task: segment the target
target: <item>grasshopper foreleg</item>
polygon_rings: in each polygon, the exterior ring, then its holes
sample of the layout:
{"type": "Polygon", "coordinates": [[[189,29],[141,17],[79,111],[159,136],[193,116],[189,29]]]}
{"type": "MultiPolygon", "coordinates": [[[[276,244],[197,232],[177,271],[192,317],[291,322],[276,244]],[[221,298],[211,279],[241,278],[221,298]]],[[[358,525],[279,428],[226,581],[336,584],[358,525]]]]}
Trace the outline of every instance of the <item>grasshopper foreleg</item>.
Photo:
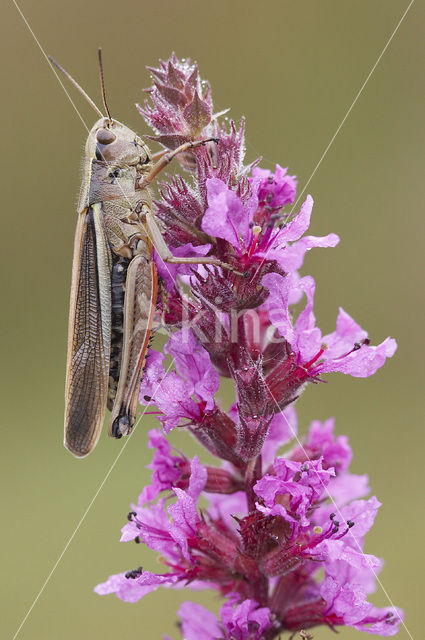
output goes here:
{"type": "Polygon", "coordinates": [[[238,272],[230,265],[216,258],[206,256],[182,257],[178,257],[173,255],[163,238],[162,233],[151,211],[146,209],[144,212],[144,222],[147,234],[161,259],[166,263],[181,264],[208,264],[221,267],[222,268],[240,275],[244,275],[238,272]]]}
{"type": "Polygon", "coordinates": [[[153,181],[156,177],[172,160],[177,155],[184,152],[204,145],[209,142],[215,142],[217,145],[220,139],[216,138],[207,138],[207,139],[196,141],[190,141],[181,145],[172,151],[164,152],[159,152],[159,154],[155,154],[159,159],[150,169],[149,173],[140,178],[136,184],[136,189],[143,189],[153,181]]]}
{"type": "MultiPolygon", "coordinates": [[[[173,255],[164,240],[162,234],[161,230],[155,220],[153,213],[146,207],[143,211],[143,224],[149,237],[161,259],[166,263],[183,264],[208,264],[217,266],[240,275],[245,275],[237,271],[230,265],[216,258],[208,257],[177,257],[173,255]]],[[[181,145],[172,151],[160,152],[153,157],[160,158],[151,168],[147,174],[139,178],[136,184],[136,189],[144,190],[172,160],[177,155],[186,151],[192,149],[202,146],[209,142],[219,143],[219,138],[212,138],[196,141],[190,141],[181,145]]]]}

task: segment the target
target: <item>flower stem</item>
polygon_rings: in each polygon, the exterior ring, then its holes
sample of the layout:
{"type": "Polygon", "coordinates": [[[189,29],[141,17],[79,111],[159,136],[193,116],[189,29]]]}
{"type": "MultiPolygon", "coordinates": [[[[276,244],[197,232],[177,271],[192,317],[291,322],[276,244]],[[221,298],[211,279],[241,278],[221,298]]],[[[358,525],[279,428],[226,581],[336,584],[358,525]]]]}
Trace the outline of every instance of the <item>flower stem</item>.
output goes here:
{"type": "Polygon", "coordinates": [[[255,458],[249,461],[248,462],[245,471],[245,490],[247,498],[248,512],[255,511],[255,506],[256,496],[254,492],[253,488],[257,481],[261,478],[262,472],[262,463],[261,454],[255,458]]]}

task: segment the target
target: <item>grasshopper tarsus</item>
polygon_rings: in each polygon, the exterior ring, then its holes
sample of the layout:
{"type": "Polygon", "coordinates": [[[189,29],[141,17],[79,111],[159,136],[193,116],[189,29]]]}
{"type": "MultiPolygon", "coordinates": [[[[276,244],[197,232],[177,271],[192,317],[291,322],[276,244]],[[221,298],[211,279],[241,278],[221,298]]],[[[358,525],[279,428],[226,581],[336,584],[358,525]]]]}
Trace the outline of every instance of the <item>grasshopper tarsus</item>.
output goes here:
{"type": "Polygon", "coordinates": [[[215,142],[217,145],[220,139],[212,137],[203,140],[191,141],[184,143],[173,150],[165,152],[151,168],[149,172],[138,179],[136,183],[136,188],[142,190],[146,188],[167,165],[178,155],[185,152],[207,144],[209,142],[215,142]]]}

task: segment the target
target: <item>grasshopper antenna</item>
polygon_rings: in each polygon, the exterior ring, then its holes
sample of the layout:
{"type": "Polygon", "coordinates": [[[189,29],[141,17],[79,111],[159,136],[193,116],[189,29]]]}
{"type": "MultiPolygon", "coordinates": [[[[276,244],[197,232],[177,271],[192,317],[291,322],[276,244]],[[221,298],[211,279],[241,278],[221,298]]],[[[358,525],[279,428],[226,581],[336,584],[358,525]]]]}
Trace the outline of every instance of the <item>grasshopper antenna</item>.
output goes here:
{"type": "Polygon", "coordinates": [[[105,90],[104,83],[103,64],[102,63],[102,50],[99,46],[98,51],[98,56],[99,64],[100,76],[101,84],[102,98],[104,107],[109,119],[110,123],[112,123],[112,119],[106,100],[105,90]]]}
{"type": "MultiPolygon", "coordinates": [[[[98,107],[88,95],[82,88],[66,70],[55,60],[52,56],[48,55],[48,58],[52,64],[60,70],[77,89],[85,98],[87,101],[100,116],[102,119],[104,116],[98,107]]],[[[108,114],[109,116],[109,111],[108,114]]]]}

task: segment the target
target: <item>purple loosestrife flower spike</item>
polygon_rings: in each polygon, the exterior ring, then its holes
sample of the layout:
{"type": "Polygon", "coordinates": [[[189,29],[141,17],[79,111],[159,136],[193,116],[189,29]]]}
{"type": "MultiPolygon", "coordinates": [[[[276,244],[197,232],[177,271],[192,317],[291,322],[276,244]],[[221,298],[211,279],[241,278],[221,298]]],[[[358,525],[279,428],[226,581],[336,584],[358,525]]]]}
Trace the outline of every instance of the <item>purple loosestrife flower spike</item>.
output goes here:
{"type": "Polygon", "coordinates": [[[140,567],[112,576],[94,589],[100,594],[114,593],[122,600],[133,603],[162,586],[170,588],[212,589],[223,598],[218,617],[197,604],[185,601],[178,611],[185,640],[273,640],[286,631],[289,635],[318,626],[336,627],[347,626],[381,636],[395,635],[402,620],[402,610],[391,607],[377,608],[368,601],[383,561],[363,552],[364,538],[372,526],[381,503],[370,495],[368,476],[350,473],[352,453],[347,437],[334,434],[334,420],[313,421],[306,433],[299,427],[294,403],[309,383],[318,383],[331,371],[364,378],[374,374],[397,349],[391,337],[372,347],[367,333],[342,308],[338,313],[335,331],[323,336],[314,316],[315,279],[299,274],[306,252],[315,247],[334,247],[340,239],[333,233],[320,237],[307,235],[314,203],[310,195],[292,217],[287,208],[295,202],[297,179],[277,164],[274,171],[244,163],[244,123],[238,128],[233,121],[223,126],[214,112],[210,86],[201,80],[197,66],[174,56],[151,70],[153,83],[141,113],[164,149],[173,149],[183,142],[216,137],[220,143],[209,143],[177,157],[187,173],[162,184],[154,206],[166,240],[175,256],[211,256],[228,264],[233,270],[201,265],[157,265],[162,280],[161,317],[170,334],[163,353],[151,349],[140,390],[141,404],[156,406],[161,430],[149,432],[149,447],[153,452],[151,484],[143,488],[123,527],[121,540],[141,542],[160,555],[164,570],[156,572],[140,567]],[[173,449],[166,436],[174,429],[186,429],[216,460],[208,465],[173,449]],[[229,377],[235,392],[235,404],[226,412],[219,399],[220,376],[229,377]],[[171,372],[163,366],[166,355],[173,361],[171,372]]]}

